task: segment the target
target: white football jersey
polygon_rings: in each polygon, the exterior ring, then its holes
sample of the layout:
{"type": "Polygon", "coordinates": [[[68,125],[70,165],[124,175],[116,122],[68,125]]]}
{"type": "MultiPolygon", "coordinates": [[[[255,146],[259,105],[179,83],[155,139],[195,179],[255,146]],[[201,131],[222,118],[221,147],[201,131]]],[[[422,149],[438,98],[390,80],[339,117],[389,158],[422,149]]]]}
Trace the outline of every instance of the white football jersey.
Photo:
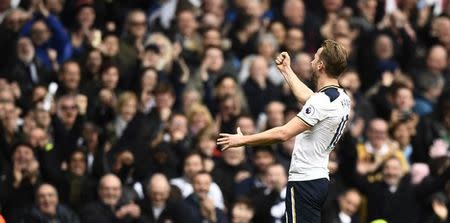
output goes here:
{"type": "Polygon", "coordinates": [[[303,181],[324,178],[329,179],[327,166],[329,158],[329,154],[335,146],[343,132],[349,117],[351,103],[349,98],[342,88],[335,86],[328,86],[313,94],[307,101],[297,116],[297,117],[312,128],[296,136],[289,172],[289,181],[303,181]]]}

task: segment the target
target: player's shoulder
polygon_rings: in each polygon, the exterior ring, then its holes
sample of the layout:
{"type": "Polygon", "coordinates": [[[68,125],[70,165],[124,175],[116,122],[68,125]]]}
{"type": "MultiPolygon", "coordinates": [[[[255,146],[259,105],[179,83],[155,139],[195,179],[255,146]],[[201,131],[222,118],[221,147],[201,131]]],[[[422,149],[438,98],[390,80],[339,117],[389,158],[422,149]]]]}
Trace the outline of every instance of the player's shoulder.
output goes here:
{"type": "Polygon", "coordinates": [[[322,95],[322,99],[323,98],[331,103],[332,102],[339,98],[346,98],[348,97],[344,89],[339,86],[332,85],[323,88],[320,90],[318,92],[319,95],[322,95]]]}
{"type": "Polygon", "coordinates": [[[343,89],[337,86],[328,86],[324,88],[323,88],[311,96],[311,100],[315,102],[315,103],[324,104],[329,104],[335,102],[336,100],[340,100],[348,97],[343,89]]]}

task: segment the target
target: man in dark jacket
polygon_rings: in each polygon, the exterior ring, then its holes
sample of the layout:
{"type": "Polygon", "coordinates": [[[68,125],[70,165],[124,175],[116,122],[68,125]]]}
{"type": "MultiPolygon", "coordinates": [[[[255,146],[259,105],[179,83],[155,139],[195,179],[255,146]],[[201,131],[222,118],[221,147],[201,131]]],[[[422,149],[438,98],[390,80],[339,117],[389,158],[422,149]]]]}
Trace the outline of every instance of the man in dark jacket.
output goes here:
{"type": "Polygon", "coordinates": [[[19,143],[13,146],[12,155],[12,163],[6,171],[5,175],[1,176],[0,183],[0,202],[2,205],[2,212],[5,216],[6,222],[17,222],[20,218],[24,210],[32,206],[34,194],[37,185],[41,182],[41,177],[39,171],[39,163],[35,156],[31,145],[24,143],[19,143]]]}
{"type": "Polygon", "coordinates": [[[205,171],[200,171],[194,178],[193,183],[194,193],[187,197],[186,200],[189,206],[189,209],[193,218],[193,222],[224,223],[228,222],[227,218],[223,211],[215,207],[214,203],[208,196],[209,189],[212,182],[212,178],[210,174],[205,171]]]}
{"type": "Polygon", "coordinates": [[[140,202],[140,206],[142,211],[142,216],[145,223],[163,223],[167,222],[178,223],[185,223],[193,222],[189,215],[187,211],[187,207],[183,200],[173,200],[169,198],[171,188],[166,176],[162,174],[156,173],[151,178],[148,184],[147,191],[148,193],[146,198],[140,202]]]}
{"type": "Polygon", "coordinates": [[[67,164],[68,168],[65,172],[53,166],[54,161],[50,160],[54,157],[52,153],[45,153],[41,155],[41,168],[43,175],[47,181],[55,185],[59,193],[58,198],[60,201],[66,204],[72,209],[78,213],[86,204],[94,199],[95,195],[95,187],[96,183],[92,177],[87,172],[87,159],[85,153],[81,150],[75,150],[70,156],[67,164]],[[55,170],[48,170],[53,169],[55,170]]]}
{"type": "Polygon", "coordinates": [[[258,191],[252,196],[253,202],[255,209],[255,215],[253,219],[254,222],[269,223],[286,223],[285,213],[286,211],[285,203],[286,197],[286,187],[288,180],[285,168],[280,164],[276,163],[270,165],[267,169],[265,176],[267,180],[268,187],[264,190],[258,191]]]}
{"type": "Polygon", "coordinates": [[[53,135],[54,141],[57,158],[59,162],[63,161],[77,148],[78,140],[80,139],[84,118],[79,113],[75,97],[70,95],[64,95],[59,98],[57,102],[57,106],[56,116],[52,119],[53,135]]]}
{"type": "Polygon", "coordinates": [[[368,220],[385,219],[390,223],[415,222],[421,222],[421,210],[420,206],[427,196],[430,195],[443,187],[450,177],[450,168],[447,168],[441,176],[437,177],[426,177],[420,184],[414,185],[411,182],[411,177],[408,175],[404,175],[400,161],[397,157],[393,156],[385,160],[382,170],[380,181],[373,180],[369,181],[367,176],[363,176],[356,174],[356,151],[346,151],[341,158],[341,166],[344,172],[349,173],[346,177],[350,176],[349,182],[365,195],[367,196],[368,206],[368,220]]]}
{"type": "Polygon", "coordinates": [[[250,173],[249,169],[245,163],[245,151],[243,147],[234,149],[223,151],[223,160],[218,161],[212,173],[213,177],[218,184],[224,196],[225,203],[229,208],[234,201],[235,189],[235,184],[249,177],[250,173]]]}
{"type": "Polygon", "coordinates": [[[120,179],[116,176],[112,174],[107,174],[101,178],[99,185],[99,200],[89,204],[82,210],[80,215],[82,219],[81,222],[86,223],[112,223],[110,222],[119,223],[140,223],[141,221],[140,215],[141,213],[139,206],[133,203],[126,204],[122,204],[120,200],[122,193],[122,187],[120,179]]]}
{"type": "Polygon", "coordinates": [[[357,212],[361,204],[361,197],[358,191],[354,189],[348,189],[341,194],[337,199],[337,201],[330,204],[325,210],[323,214],[322,221],[324,223],[352,223],[359,222],[357,218],[357,212]]]}
{"type": "Polygon", "coordinates": [[[260,113],[264,112],[265,107],[270,101],[275,100],[279,100],[281,96],[281,92],[279,87],[274,85],[269,81],[268,76],[269,67],[266,61],[263,57],[255,57],[252,62],[250,68],[250,76],[244,84],[244,91],[247,98],[252,99],[248,101],[250,110],[252,116],[255,120],[259,117],[260,113]]]}
{"type": "MultiPolygon", "coordinates": [[[[36,56],[35,52],[35,48],[32,43],[30,38],[26,37],[22,37],[18,39],[16,49],[17,53],[17,57],[8,78],[9,82],[17,82],[19,85],[24,99],[31,101],[32,92],[33,88],[39,85],[45,85],[49,83],[52,78],[50,74],[44,67],[42,63],[36,56]]],[[[32,106],[27,104],[26,106],[32,106]]]]}
{"type": "Polygon", "coordinates": [[[50,222],[78,223],[79,223],[78,217],[72,210],[65,206],[59,203],[58,194],[55,187],[49,184],[44,183],[39,186],[36,193],[36,206],[31,208],[30,212],[24,215],[21,222],[45,223],[50,222]]]}

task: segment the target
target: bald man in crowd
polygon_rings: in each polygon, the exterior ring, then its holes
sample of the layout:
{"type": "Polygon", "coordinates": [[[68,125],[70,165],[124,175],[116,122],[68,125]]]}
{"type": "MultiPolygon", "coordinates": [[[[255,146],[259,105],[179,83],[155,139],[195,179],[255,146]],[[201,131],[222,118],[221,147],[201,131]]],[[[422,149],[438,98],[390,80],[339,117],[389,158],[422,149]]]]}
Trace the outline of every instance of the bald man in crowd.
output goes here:
{"type": "Polygon", "coordinates": [[[184,200],[180,200],[174,199],[170,197],[171,188],[166,176],[160,173],[155,173],[151,178],[147,186],[147,195],[145,199],[140,202],[140,206],[142,211],[142,218],[145,223],[159,223],[170,222],[175,223],[192,222],[188,212],[186,211],[187,207],[184,200]]]}
{"type": "Polygon", "coordinates": [[[80,215],[83,223],[112,223],[110,222],[119,223],[141,223],[142,221],[140,217],[141,211],[138,205],[133,203],[125,204],[121,203],[120,199],[122,195],[122,185],[120,179],[116,175],[112,174],[105,174],[100,180],[99,184],[98,193],[99,199],[89,204],[82,210],[80,215]]]}

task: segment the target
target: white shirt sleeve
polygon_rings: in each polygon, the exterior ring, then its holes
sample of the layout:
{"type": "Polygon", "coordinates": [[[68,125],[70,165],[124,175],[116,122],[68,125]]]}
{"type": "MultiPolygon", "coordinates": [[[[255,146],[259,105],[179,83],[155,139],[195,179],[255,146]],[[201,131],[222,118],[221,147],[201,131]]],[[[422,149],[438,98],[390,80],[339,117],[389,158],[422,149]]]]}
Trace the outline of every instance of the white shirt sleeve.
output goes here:
{"type": "Polygon", "coordinates": [[[221,191],[219,186],[214,182],[213,182],[210,187],[209,194],[208,192],[209,197],[213,200],[216,207],[222,210],[225,208],[223,195],[221,191]]]}
{"type": "Polygon", "coordinates": [[[320,93],[318,94],[313,94],[306,102],[302,109],[297,115],[301,120],[311,127],[326,118],[327,112],[325,111],[327,106],[323,103],[330,99],[326,98],[328,97],[323,97],[320,93]]]}

